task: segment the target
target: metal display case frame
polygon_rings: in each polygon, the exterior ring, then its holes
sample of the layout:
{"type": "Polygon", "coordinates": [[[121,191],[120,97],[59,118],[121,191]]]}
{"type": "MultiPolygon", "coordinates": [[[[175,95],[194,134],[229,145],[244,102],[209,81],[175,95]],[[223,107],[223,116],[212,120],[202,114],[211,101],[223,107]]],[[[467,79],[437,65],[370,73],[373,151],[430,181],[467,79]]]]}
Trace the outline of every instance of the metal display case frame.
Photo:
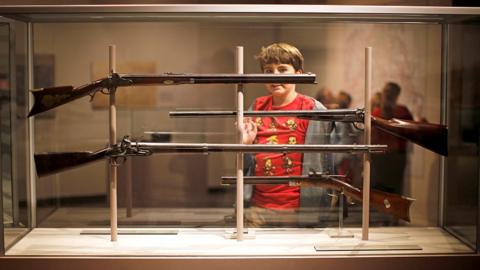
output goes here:
{"type": "MultiPolygon", "coordinates": [[[[0,6],[0,22],[10,24],[10,33],[15,34],[15,23],[22,23],[26,25],[27,55],[27,89],[33,88],[33,28],[36,23],[55,22],[117,22],[158,21],[173,20],[177,18],[187,18],[199,20],[218,17],[232,19],[249,18],[253,21],[281,21],[351,22],[388,23],[428,23],[441,25],[441,48],[442,52],[441,67],[441,124],[448,124],[448,98],[449,48],[450,28],[451,24],[480,24],[480,8],[460,7],[442,7],[358,6],[292,5],[57,5],[53,6],[39,5],[37,6],[0,6]]],[[[99,268],[112,267],[142,267],[148,269],[169,265],[176,269],[224,266],[228,265],[234,269],[263,265],[280,269],[292,269],[318,267],[341,267],[347,269],[386,267],[393,269],[414,265],[426,269],[456,267],[474,268],[480,261],[480,216],[477,212],[476,233],[476,253],[463,255],[450,254],[430,256],[426,255],[412,256],[360,256],[335,258],[326,256],[312,257],[228,257],[212,258],[190,257],[136,258],[123,257],[109,258],[97,257],[93,258],[77,257],[28,257],[0,256],[0,265],[6,269],[25,269],[32,263],[48,267],[71,265],[76,269],[87,265],[99,268]]],[[[29,228],[36,228],[36,196],[35,191],[36,181],[33,162],[29,161],[27,170],[29,175],[27,184],[29,228]]],[[[445,181],[443,172],[440,181],[440,200],[439,227],[445,228],[444,206],[445,181]]],[[[27,156],[33,156],[33,119],[28,119],[27,156]]],[[[441,171],[445,171],[445,158],[441,157],[441,171]]],[[[5,253],[5,248],[2,240],[0,251],[5,253]]],[[[454,231],[448,231],[461,239],[454,231]]],[[[10,42],[13,48],[14,38],[10,42]]],[[[0,232],[3,237],[3,227],[0,232]]]]}

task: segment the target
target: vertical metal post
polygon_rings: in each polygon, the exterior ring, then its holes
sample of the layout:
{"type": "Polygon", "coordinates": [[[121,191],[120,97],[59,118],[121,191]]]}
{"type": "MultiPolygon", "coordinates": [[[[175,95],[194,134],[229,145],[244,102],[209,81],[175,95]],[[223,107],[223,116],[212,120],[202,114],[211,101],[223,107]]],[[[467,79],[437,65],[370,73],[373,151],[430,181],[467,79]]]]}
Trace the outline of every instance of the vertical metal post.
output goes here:
{"type": "MultiPolygon", "coordinates": [[[[110,161],[110,212],[111,234],[111,241],[117,241],[117,167],[113,158],[108,161],[110,161]]],[[[114,87],[110,89],[109,98],[109,127],[110,125],[109,134],[109,141],[110,145],[116,145],[116,133],[117,129],[116,124],[116,107],[115,96],[116,88],[114,87]]],[[[109,45],[109,71],[110,75],[116,72],[116,49],[115,45],[109,45]]]]}
{"type": "MultiPolygon", "coordinates": [[[[4,195],[3,190],[3,179],[4,178],[0,177],[0,256],[6,255],[5,254],[5,243],[4,234],[5,236],[4,227],[4,212],[3,199],[4,195]]],[[[0,173],[2,173],[3,153],[2,145],[0,142],[0,173]]],[[[0,127],[2,123],[2,119],[0,115],[0,127]]],[[[0,140],[2,136],[0,132],[0,140]]],[[[0,26],[4,26],[1,23],[0,26]]],[[[10,80],[8,80],[8,83],[10,83],[10,80]]],[[[10,63],[8,65],[10,68],[10,63]]]]}
{"type": "MultiPolygon", "coordinates": [[[[243,167],[244,167],[243,160],[243,153],[239,152],[236,156],[236,221],[237,231],[236,229],[237,237],[237,241],[243,241],[244,219],[244,190],[243,167]]],[[[241,126],[243,125],[244,117],[243,118],[244,102],[244,92],[243,94],[244,87],[241,83],[236,86],[237,93],[236,97],[237,115],[237,135],[238,141],[241,145],[243,142],[243,134],[241,130],[241,126]]],[[[236,46],[236,73],[243,74],[244,70],[243,65],[243,46],[236,46]]]]}
{"type": "MultiPolygon", "coordinates": [[[[27,174],[29,180],[27,186],[27,190],[28,196],[27,200],[29,208],[29,223],[31,228],[37,227],[37,219],[36,212],[37,214],[36,187],[36,180],[35,167],[33,159],[34,153],[34,117],[30,117],[28,120],[28,133],[27,138],[28,142],[27,151],[27,165],[29,169],[27,174]]],[[[27,89],[34,89],[33,73],[34,67],[33,58],[34,54],[33,41],[33,24],[28,21],[27,26],[27,89]]],[[[32,96],[28,94],[28,108],[33,104],[32,96]]]]}
{"type": "MultiPolygon", "coordinates": [[[[6,255],[5,254],[5,243],[4,234],[5,236],[4,227],[4,221],[3,217],[4,215],[3,211],[4,207],[3,206],[3,185],[1,177],[0,180],[0,226],[0,256],[6,255]]],[[[0,172],[2,172],[2,162],[0,162],[0,172]]],[[[0,155],[1,153],[1,146],[0,144],[0,155]]],[[[0,119],[0,125],[1,123],[1,117],[0,119]]],[[[1,161],[2,161],[1,157],[0,160],[1,161]]]]}
{"type": "MultiPolygon", "coordinates": [[[[448,88],[448,66],[449,24],[444,23],[442,26],[442,31],[441,38],[442,36],[441,59],[441,108],[440,123],[447,126],[448,120],[447,116],[448,110],[448,96],[447,92],[448,88]]],[[[445,225],[445,214],[444,214],[446,205],[445,204],[446,197],[445,190],[446,181],[445,176],[447,174],[446,159],[443,155],[440,158],[440,167],[439,200],[440,204],[439,209],[439,226],[444,227],[445,225]]],[[[448,141],[447,144],[448,147],[448,141]]]]}
{"type": "MultiPolygon", "coordinates": [[[[477,254],[480,253],[480,213],[479,215],[480,209],[480,200],[478,197],[479,195],[480,197],[480,155],[477,151],[477,165],[478,171],[477,188],[477,211],[476,230],[476,241],[475,245],[477,254]]],[[[478,146],[480,146],[480,137],[479,135],[478,142],[478,146]]]]}
{"type": "MultiPolygon", "coordinates": [[[[371,91],[372,71],[372,47],[366,47],[365,50],[365,95],[364,93],[365,101],[365,115],[364,119],[365,123],[364,134],[364,142],[367,146],[371,144],[371,114],[370,95],[371,91]]],[[[363,153],[363,191],[362,214],[362,240],[368,240],[369,236],[369,226],[370,192],[370,157],[369,153],[363,153]]]]}

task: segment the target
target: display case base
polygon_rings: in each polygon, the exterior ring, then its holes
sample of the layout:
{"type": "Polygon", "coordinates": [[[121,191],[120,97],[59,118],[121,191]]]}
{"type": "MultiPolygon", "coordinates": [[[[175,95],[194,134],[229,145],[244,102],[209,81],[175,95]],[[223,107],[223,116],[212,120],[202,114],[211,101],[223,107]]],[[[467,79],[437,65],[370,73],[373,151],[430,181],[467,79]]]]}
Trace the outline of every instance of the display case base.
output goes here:
{"type": "Polygon", "coordinates": [[[245,239],[241,241],[225,238],[226,228],[157,228],[161,231],[178,230],[178,234],[171,235],[157,234],[152,234],[152,228],[135,228],[136,233],[145,229],[146,234],[133,234],[119,235],[117,242],[112,242],[109,235],[87,234],[81,232],[97,232],[98,228],[35,228],[5,252],[7,256],[39,255],[50,256],[172,256],[273,256],[277,257],[292,256],[323,256],[404,255],[459,254],[473,254],[473,250],[441,228],[433,227],[370,227],[369,240],[361,240],[361,228],[347,228],[354,234],[354,238],[330,238],[327,233],[328,229],[318,228],[255,228],[255,239],[245,239]]]}

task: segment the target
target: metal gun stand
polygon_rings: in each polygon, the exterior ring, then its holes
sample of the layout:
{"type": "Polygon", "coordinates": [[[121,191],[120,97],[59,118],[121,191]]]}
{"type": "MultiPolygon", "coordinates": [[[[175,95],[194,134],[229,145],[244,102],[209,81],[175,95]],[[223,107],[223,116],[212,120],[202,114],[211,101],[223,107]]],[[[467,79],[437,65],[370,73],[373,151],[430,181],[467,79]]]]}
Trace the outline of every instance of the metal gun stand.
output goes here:
{"type": "MultiPolygon", "coordinates": [[[[372,70],[372,47],[365,47],[365,64],[364,99],[364,144],[369,145],[371,144],[371,111],[370,100],[371,92],[372,70]]],[[[369,226],[370,192],[370,154],[366,151],[363,155],[363,181],[362,216],[362,240],[369,240],[369,226]]],[[[344,194],[342,193],[337,194],[339,202],[339,225],[338,232],[328,235],[333,238],[349,238],[353,237],[353,233],[343,231],[343,210],[344,194]]],[[[318,250],[317,246],[314,247],[318,250]]]]}
{"type": "Polygon", "coordinates": [[[334,230],[328,232],[329,237],[334,238],[353,238],[354,234],[350,231],[346,231],[343,227],[344,215],[345,206],[344,208],[344,201],[346,197],[343,192],[339,192],[334,194],[330,196],[337,198],[338,202],[338,229],[334,230]]]}
{"type": "MultiPolygon", "coordinates": [[[[364,143],[369,145],[371,142],[371,116],[370,95],[371,91],[372,69],[372,47],[366,47],[365,50],[365,87],[364,100],[365,104],[364,111],[365,109],[364,126],[364,143]]],[[[363,191],[362,214],[362,240],[369,240],[369,220],[370,198],[370,156],[367,152],[363,154],[363,191]]]]}
{"type": "MultiPolygon", "coordinates": [[[[110,199],[110,209],[111,241],[117,241],[117,201],[117,165],[114,158],[110,158],[108,161],[110,166],[108,177],[109,175],[110,199]]],[[[116,144],[117,123],[116,120],[116,102],[115,98],[116,92],[116,87],[112,87],[109,91],[109,143],[111,147],[116,144]]],[[[109,45],[109,74],[111,75],[116,72],[116,49],[115,45],[109,45]]]]}
{"type": "MultiPolygon", "coordinates": [[[[110,220],[110,229],[111,241],[117,241],[118,231],[118,217],[117,194],[118,165],[114,157],[107,160],[107,174],[109,186],[110,220]]],[[[116,101],[116,87],[108,88],[109,98],[109,145],[112,146],[117,144],[117,134],[116,101]]],[[[126,217],[132,217],[132,178],[131,174],[132,168],[131,160],[127,159],[125,162],[126,167],[125,171],[126,177],[126,217]]],[[[108,49],[109,51],[109,76],[117,72],[116,67],[116,45],[109,45],[108,49]]],[[[103,232],[96,230],[87,232],[85,234],[103,234],[103,232]]],[[[175,234],[177,231],[166,231],[165,234],[175,234]]]]}
{"type": "MultiPolygon", "coordinates": [[[[364,96],[364,144],[369,145],[371,144],[371,111],[370,100],[371,92],[372,70],[372,47],[365,47],[365,73],[364,96]]],[[[362,240],[369,240],[369,220],[370,198],[370,154],[366,151],[363,155],[363,181],[362,216],[362,240]]],[[[351,238],[355,235],[347,231],[346,234],[343,230],[344,193],[340,193],[336,195],[339,201],[339,227],[337,233],[332,233],[328,235],[333,238],[351,238]]],[[[324,250],[316,244],[315,248],[318,250],[324,250]]]]}
{"type": "MultiPolygon", "coordinates": [[[[243,171],[244,167],[243,160],[244,155],[241,151],[236,154],[236,174],[237,178],[236,189],[236,237],[237,241],[242,241],[244,237],[244,186],[243,171]]],[[[238,84],[236,87],[237,124],[237,139],[239,144],[243,144],[243,133],[241,127],[244,121],[243,111],[244,109],[244,92],[243,94],[244,87],[242,84],[238,84]]],[[[240,74],[244,74],[243,55],[243,46],[236,46],[236,56],[235,60],[236,68],[236,73],[240,74]]],[[[235,236],[235,232],[232,236],[235,236]]]]}

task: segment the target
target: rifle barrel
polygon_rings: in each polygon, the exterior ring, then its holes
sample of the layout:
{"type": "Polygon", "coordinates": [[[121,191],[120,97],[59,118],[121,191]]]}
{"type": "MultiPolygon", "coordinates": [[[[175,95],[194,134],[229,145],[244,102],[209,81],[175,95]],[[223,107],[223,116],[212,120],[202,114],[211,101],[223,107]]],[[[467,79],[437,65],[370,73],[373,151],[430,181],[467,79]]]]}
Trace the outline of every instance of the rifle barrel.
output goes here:
{"type": "MultiPolygon", "coordinates": [[[[296,185],[299,180],[303,180],[312,179],[307,176],[301,175],[297,176],[277,176],[273,177],[269,176],[244,176],[244,184],[254,184],[252,185],[261,184],[288,184],[293,186],[296,185]]],[[[234,176],[222,176],[222,183],[223,185],[227,185],[236,184],[236,177],[234,176]]]]}
{"type": "Polygon", "coordinates": [[[315,84],[316,75],[311,73],[299,74],[182,74],[164,73],[166,74],[154,75],[139,75],[119,74],[119,77],[131,83],[122,84],[119,86],[140,85],[148,85],[152,84],[165,85],[188,84],[245,84],[256,83],[260,84],[269,83],[284,83],[307,84],[315,84]]]}
{"type": "MultiPolygon", "coordinates": [[[[335,110],[312,111],[299,110],[279,111],[245,111],[243,116],[252,117],[268,117],[289,116],[313,120],[315,120],[345,122],[363,122],[364,113],[362,109],[333,109],[335,110]]],[[[237,115],[237,111],[173,111],[168,113],[170,117],[186,118],[199,117],[232,117],[237,115]]]]}
{"type": "Polygon", "coordinates": [[[253,144],[249,145],[241,144],[222,144],[200,143],[166,143],[144,142],[130,142],[132,148],[147,149],[155,153],[173,153],[177,152],[198,153],[221,152],[243,152],[247,153],[270,152],[340,152],[355,153],[360,152],[379,153],[387,151],[387,145],[331,145],[327,144],[313,145],[274,144],[253,144]]]}

